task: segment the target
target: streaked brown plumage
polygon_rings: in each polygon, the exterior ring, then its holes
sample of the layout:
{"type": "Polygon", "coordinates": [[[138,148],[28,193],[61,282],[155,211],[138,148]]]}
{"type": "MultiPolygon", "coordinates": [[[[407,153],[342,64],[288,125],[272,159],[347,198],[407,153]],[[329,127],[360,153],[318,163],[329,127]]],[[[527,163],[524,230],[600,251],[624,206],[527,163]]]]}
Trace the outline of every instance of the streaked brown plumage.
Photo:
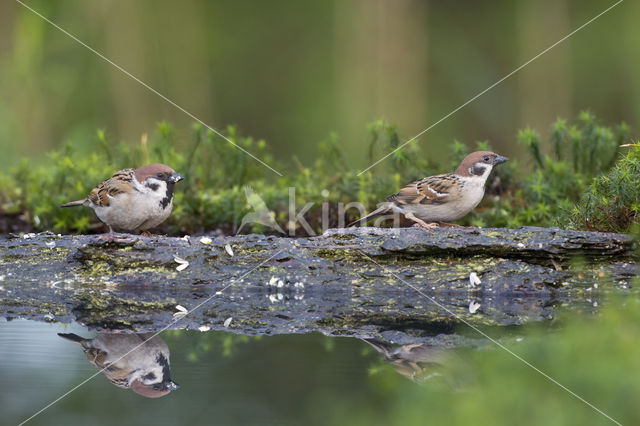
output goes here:
{"type": "Polygon", "coordinates": [[[411,183],[404,187],[397,193],[390,196],[376,210],[362,218],[348,225],[349,226],[365,223],[373,218],[391,213],[398,213],[413,221],[418,225],[429,229],[434,228],[436,224],[427,222],[451,222],[464,216],[474,209],[484,196],[484,188],[486,181],[494,166],[506,162],[507,158],[489,151],[479,151],[470,154],[464,159],[454,173],[431,176],[411,183]]]}
{"type": "Polygon", "coordinates": [[[152,333],[134,334],[126,334],[100,333],[95,338],[87,339],[72,333],[58,333],[59,336],[81,346],[90,363],[103,373],[112,384],[121,388],[131,389],[136,393],[149,398],[160,397],[179,387],[170,379],[169,350],[165,342],[159,337],[152,333]]]}
{"type": "Polygon", "coordinates": [[[79,200],[64,204],[60,207],[86,206],[93,208],[100,220],[109,226],[111,233],[114,228],[132,232],[144,231],[159,225],[170,215],[172,207],[174,184],[184,178],[171,168],[163,164],[152,164],[136,169],[124,169],[117,172],[110,178],[96,186],[85,199],[79,200]]]}

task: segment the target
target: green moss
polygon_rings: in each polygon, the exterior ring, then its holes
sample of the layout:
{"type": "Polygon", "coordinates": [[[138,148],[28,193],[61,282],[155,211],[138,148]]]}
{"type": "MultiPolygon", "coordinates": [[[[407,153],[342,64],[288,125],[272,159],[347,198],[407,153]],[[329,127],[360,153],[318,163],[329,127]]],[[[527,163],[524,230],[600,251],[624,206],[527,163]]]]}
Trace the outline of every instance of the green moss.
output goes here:
{"type": "MultiPolygon", "coordinates": [[[[224,135],[235,144],[252,153],[285,174],[280,178],[214,133],[194,124],[190,141],[181,141],[168,123],[160,123],[155,131],[138,144],[113,144],[105,131],[98,131],[96,141],[103,149],[89,156],[79,156],[71,144],[51,153],[47,164],[36,167],[25,160],[9,172],[0,173],[0,214],[22,215],[37,230],[52,229],[58,232],[87,232],[104,230],[90,208],[58,208],[62,203],[85,197],[96,184],[111,176],[115,170],[151,162],[165,162],[185,176],[185,182],[177,185],[173,214],[160,230],[177,236],[221,228],[230,234],[237,229],[244,215],[252,210],[245,196],[245,187],[249,186],[261,197],[283,229],[288,222],[289,187],[296,187],[296,211],[311,201],[314,206],[304,215],[316,232],[321,231],[322,203],[332,205],[330,223],[335,224],[341,219],[346,223],[358,217],[355,209],[347,211],[345,219],[336,217],[339,203],[361,202],[370,211],[379,202],[408,182],[433,174],[451,171],[472,148],[457,141],[453,142],[449,161],[436,164],[422,154],[419,143],[400,145],[403,139],[395,126],[382,121],[376,121],[369,126],[368,156],[373,160],[393,151],[388,161],[364,173],[349,169],[338,136],[332,134],[319,144],[319,156],[314,164],[289,170],[285,164],[275,162],[265,142],[241,136],[235,127],[228,127],[224,135]]],[[[557,220],[566,211],[570,211],[592,179],[609,170],[614,163],[618,147],[631,132],[624,123],[614,127],[601,126],[590,112],[582,112],[574,125],[561,119],[552,124],[549,139],[545,144],[538,132],[529,128],[519,131],[516,138],[527,150],[533,172],[521,177],[522,163],[514,159],[497,168],[488,183],[485,199],[474,212],[458,222],[464,225],[515,227],[526,225],[546,226],[569,223],[557,220]]],[[[474,144],[476,150],[491,150],[490,144],[485,141],[474,144]]],[[[266,228],[256,225],[244,231],[269,232],[266,228]]],[[[294,234],[305,235],[306,231],[298,226],[294,234]]],[[[585,227],[584,222],[572,220],[574,226],[585,227]]],[[[600,199],[603,206],[611,200],[600,199]]],[[[345,235],[340,237],[346,241],[352,237],[345,235]]]]}
{"type": "Polygon", "coordinates": [[[612,169],[594,180],[584,193],[580,202],[570,211],[565,219],[565,223],[569,226],[579,229],[610,232],[627,232],[633,229],[640,230],[640,146],[629,147],[627,152],[621,156],[612,169]]]}

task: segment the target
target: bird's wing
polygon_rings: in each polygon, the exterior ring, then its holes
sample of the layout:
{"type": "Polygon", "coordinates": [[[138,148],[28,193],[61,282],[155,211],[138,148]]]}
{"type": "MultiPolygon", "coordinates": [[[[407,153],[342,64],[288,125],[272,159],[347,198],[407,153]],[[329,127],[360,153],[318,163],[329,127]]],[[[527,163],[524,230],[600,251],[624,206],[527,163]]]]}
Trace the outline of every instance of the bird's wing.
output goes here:
{"type": "Polygon", "coordinates": [[[424,204],[444,204],[458,197],[462,183],[458,177],[453,174],[443,174],[429,177],[413,182],[404,187],[397,193],[388,197],[387,200],[395,203],[399,205],[424,204]]]}
{"type": "Polygon", "coordinates": [[[101,207],[110,206],[110,199],[118,194],[132,192],[134,188],[132,181],[135,170],[130,168],[131,169],[124,169],[117,172],[110,178],[101,183],[93,189],[87,198],[91,202],[95,205],[101,207]]]}
{"type": "Polygon", "coordinates": [[[108,354],[107,352],[101,349],[92,347],[87,347],[84,351],[90,363],[94,365],[98,370],[102,371],[109,381],[110,381],[115,385],[122,388],[129,388],[128,374],[129,372],[123,369],[117,367],[107,362],[108,354]]]}

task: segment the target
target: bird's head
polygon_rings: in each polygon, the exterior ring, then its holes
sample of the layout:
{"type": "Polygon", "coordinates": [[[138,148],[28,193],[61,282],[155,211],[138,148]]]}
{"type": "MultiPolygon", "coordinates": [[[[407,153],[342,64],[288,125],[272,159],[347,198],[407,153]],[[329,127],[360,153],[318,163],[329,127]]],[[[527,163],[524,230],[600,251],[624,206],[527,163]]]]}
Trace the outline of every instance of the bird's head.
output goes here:
{"type": "Polygon", "coordinates": [[[469,177],[476,177],[486,179],[489,175],[494,167],[509,160],[508,158],[492,152],[486,151],[478,151],[467,155],[458,168],[455,173],[460,176],[469,177]]]}
{"type": "Polygon", "coordinates": [[[135,177],[138,182],[147,186],[151,187],[155,185],[159,187],[163,182],[165,187],[168,186],[172,186],[176,183],[184,179],[180,174],[175,172],[172,168],[166,165],[158,163],[154,163],[139,168],[135,170],[135,177]]]}

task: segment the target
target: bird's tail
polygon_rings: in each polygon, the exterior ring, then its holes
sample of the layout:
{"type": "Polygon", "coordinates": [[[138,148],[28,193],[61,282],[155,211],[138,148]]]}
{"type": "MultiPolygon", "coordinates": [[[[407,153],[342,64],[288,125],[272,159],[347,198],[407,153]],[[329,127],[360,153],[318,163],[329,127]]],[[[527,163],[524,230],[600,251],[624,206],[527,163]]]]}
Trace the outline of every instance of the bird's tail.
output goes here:
{"type": "Polygon", "coordinates": [[[58,333],[58,336],[75,343],[81,345],[87,339],[82,338],[82,337],[72,333],[58,333]]]}
{"type": "Polygon", "coordinates": [[[387,205],[383,205],[369,214],[347,225],[347,227],[350,227],[365,223],[374,218],[383,214],[387,213],[389,209],[387,205]]]}
{"type": "Polygon", "coordinates": [[[391,354],[389,350],[390,345],[376,339],[371,339],[363,338],[365,339],[361,339],[370,345],[377,351],[386,357],[390,357],[392,355],[391,354]]]}
{"type": "Polygon", "coordinates": [[[78,200],[63,204],[59,207],[70,207],[81,206],[85,204],[86,200],[87,199],[82,199],[84,200],[78,200]]]}

